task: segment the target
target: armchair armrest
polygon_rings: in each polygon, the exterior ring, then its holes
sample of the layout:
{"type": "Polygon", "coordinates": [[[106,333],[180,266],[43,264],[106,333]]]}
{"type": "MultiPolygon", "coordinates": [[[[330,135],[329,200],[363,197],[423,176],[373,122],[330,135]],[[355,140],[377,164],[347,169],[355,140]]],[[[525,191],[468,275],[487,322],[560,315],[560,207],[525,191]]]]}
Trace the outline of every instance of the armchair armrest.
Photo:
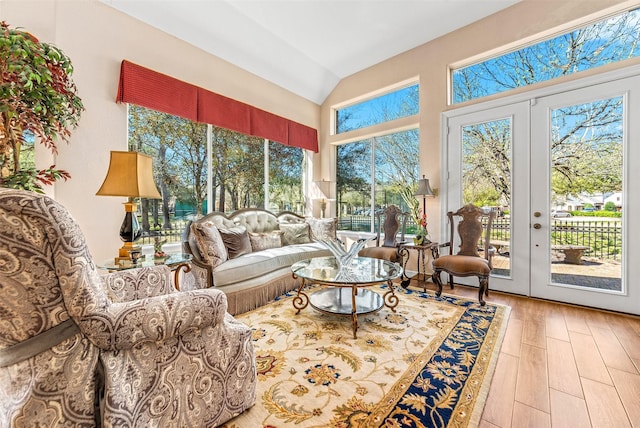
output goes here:
{"type": "Polygon", "coordinates": [[[208,326],[214,326],[223,322],[227,309],[227,298],[223,292],[213,289],[179,292],[146,298],[129,302],[110,303],[105,307],[96,307],[86,311],[80,322],[81,328],[92,342],[101,349],[116,350],[124,350],[146,341],[160,341],[183,334],[194,329],[201,329],[208,326]]]}
{"type": "Polygon", "coordinates": [[[172,292],[174,288],[172,282],[170,269],[165,266],[154,266],[113,272],[101,276],[102,282],[111,300],[117,302],[131,301],[149,297],[168,294],[172,292]]]}
{"type": "Polygon", "coordinates": [[[192,274],[195,278],[198,288],[209,288],[214,286],[213,279],[213,270],[211,265],[192,259],[191,264],[192,274]]]}

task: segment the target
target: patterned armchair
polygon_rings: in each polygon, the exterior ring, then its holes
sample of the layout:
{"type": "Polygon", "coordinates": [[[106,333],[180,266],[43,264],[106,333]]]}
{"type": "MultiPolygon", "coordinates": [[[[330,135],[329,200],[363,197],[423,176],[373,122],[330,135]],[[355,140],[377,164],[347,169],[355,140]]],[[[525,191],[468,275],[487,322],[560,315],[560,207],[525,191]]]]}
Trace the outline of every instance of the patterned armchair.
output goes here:
{"type": "Polygon", "coordinates": [[[0,188],[0,427],[45,426],[83,427],[100,426],[216,426],[242,412],[255,403],[256,370],[250,330],[228,314],[225,294],[213,289],[179,292],[172,287],[170,270],[163,266],[99,275],[92,260],[79,227],[63,207],[48,197],[28,192],[0,188]]]}

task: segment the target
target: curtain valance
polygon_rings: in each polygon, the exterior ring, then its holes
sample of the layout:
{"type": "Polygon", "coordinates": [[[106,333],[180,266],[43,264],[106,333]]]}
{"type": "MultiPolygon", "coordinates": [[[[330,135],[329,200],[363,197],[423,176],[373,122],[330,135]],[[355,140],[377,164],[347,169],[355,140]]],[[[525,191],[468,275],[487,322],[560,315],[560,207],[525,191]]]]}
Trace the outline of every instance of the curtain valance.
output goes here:
{"type": "Polygon", "coordinates": [[[307,126],[243,103],[127,61],[123,60],[121,64],[121,71],[117,97],[116,101],[134,104],[199,122],[206,123],[254,136],[264,138],[284,144],[318,152],[318,141],[317,130],[307,126]]]}

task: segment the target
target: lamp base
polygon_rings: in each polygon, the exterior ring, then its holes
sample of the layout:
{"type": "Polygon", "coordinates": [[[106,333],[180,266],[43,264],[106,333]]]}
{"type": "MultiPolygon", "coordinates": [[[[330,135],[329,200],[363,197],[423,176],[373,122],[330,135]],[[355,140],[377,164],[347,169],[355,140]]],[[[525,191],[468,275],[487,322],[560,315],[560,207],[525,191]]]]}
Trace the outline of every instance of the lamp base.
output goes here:
{"type": "Polygon", "coordinates": [[[119,250],[119,255],[114,260],[116,265],[130,264],[135,265],[138,261],[140,257],[142,248],[139,246],[135,245],[131,242],[125,242],[123,246],[119,250]]]}

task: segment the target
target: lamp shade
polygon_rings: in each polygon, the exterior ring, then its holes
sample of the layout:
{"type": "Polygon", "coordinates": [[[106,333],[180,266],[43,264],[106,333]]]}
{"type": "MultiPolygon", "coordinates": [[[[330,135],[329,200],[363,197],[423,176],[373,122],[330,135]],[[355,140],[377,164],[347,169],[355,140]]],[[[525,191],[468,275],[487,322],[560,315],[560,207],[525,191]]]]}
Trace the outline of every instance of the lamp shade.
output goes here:
{"type": "Polygon", "coordinates": [[[122,196],[134,198],[137,197],[157,199],[162,198],[156,187],[153,177],[153,158],[147,155],[141,153],[130,151],[111,151],[110,162],[108,172],[102,185],[96,194],[103,196],[122,196]]]}
{"type": "Polygon", "coordinates": [[[435,195],[429,184],[429,179],[426,179],[424,175],[423,174],[423,178],[418,180],[418,188],[414,196],[427,196],[431,197],[435,195]]]}

